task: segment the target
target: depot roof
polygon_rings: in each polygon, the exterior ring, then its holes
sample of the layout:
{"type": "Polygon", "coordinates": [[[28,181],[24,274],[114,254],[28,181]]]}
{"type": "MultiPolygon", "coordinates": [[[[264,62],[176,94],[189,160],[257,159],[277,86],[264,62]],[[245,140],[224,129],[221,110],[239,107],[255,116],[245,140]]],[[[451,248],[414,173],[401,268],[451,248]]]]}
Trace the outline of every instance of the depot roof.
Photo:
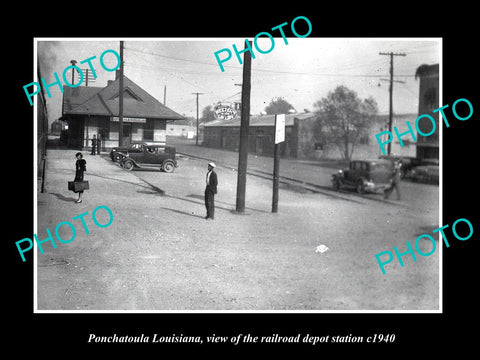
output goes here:
{"type": "MultiPolygon", "coordinates": [[[[62,115],[86,115],[119,116],[119,78],[113,81],[110,81],[106,87],[96,87],[80,86],[73,88],[65,85],[63,95],[63,104],[62,115]]],[[[164,105],[127,77],[124,75],[124,89],[123,116],[128,117],[154,118],[158,119],[179,120],[185,118],[164,105]]]]}

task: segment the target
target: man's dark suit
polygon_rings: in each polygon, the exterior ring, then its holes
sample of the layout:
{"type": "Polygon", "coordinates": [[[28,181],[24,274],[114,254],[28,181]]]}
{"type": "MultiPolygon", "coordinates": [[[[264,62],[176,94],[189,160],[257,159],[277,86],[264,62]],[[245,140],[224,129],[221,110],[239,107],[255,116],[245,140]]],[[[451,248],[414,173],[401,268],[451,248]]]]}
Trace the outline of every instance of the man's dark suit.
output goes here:
{"type": "Polygon", "coordinates": [[[211,170],[209,178],[207,172],[207,176],[208,182],[205,191],[205,203],[207,214],[207,218],[215,219],[214,218],[214,212],[215,208],[214,201],[214,196],[217,192],[217,183],[218,185],[217,177],[216,173],[212,170],[211,170]]]}

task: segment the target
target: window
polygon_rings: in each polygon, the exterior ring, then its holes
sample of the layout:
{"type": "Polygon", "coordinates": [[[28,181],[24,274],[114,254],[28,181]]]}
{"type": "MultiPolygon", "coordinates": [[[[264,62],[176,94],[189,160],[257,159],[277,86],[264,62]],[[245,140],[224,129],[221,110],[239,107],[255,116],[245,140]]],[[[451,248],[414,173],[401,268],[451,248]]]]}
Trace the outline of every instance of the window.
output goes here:
{"type": "Polygon", "coordinates": [[[110,122],[108,118],[100,118],[99,116],[98,121],[98,134],[100,135],[101,139],[107,139],[109,138],[110,128],[110,122]]]}
{"type": "Polygon", "coordinates": [[[154,137],[154,120],[150,119],[147,119],[143,131],[143,140],[149,141],[153,141],[154,137]]]}

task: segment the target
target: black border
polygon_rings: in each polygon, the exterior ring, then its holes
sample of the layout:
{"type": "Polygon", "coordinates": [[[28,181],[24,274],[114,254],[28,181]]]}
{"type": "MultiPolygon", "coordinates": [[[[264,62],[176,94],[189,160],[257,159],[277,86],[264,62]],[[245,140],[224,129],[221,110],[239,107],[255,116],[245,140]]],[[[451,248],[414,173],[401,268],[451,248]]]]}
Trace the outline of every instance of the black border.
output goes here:
{"type": "Polygon", "coordinates": [[[460,4],[447,10],[436,4],[422,9],[417,5],[403,4],[401,9],[391,8],[392,4],[380,4],[380,12],[365,3],[353,6],[345,4],[334,10],[317,5],[313,8],[293,9],[282,4],[268,5],[265,12],[238,2],[217,7],[205,4],[199,11],[177,11],[159,3],[158,12],[139,9],[119,14],[120,2],[103,14],[95,8],[90,10],[94,21],[85,21],[80,12],[64,9],[67,14],[57,18],[46,4],[37,4],[28,16],[22,13],[18,32],[13,33],[11,26],[2,24],[3,34],[8,39],[4,42],[3,69],[8,74],[3,90],[7,113],[4,119],[4,136],[8,142],[4,154],[8,159],[4,167],[4,200],[7,216],[4,226],[7,235],[2,243],[7,265],[3,275],[7,280],[5,313],[8,317],[5,344],[15,350],[30,347],[36,351],[56,352],[59,348],[94,353],[98,351],[153,350],[161,354],[164,349],[222,352],[234,349],[280,351],[290,348],[299,353],[304,351],[322,355],[331,350],[335,353],[345,348],[393,354],[392,350],[405,349],[407,354],[425,352],[430,355],[448,344],[461,344],[463,351],[473,346],[475,338],[470,326],[471,313],[475,312],[473,278],[478,236],[477,213],[473,211],[474,196],[478,194],[475,155],[478,96],[473,90],[476,81],[474,19],[475,8],[460,4]],[[450,128],[443,128],[443,224],[451,224],[459,218],[468,218],[474,225],[474,235],[468,242],[451,241],[451,248],[443,248],[443,296],[444,314],[51,314],[33,314],[33,257],[21,264],[13,242],[33,234],[33,170],[31,166],[33,154],[33,109],[26,104],[22,86],[32,81],[33,37],[193,37],[248,37],[301,15],[308,16],[313,26],[312,37],[443,37],[443,104],[451,104],[459,98],[469,98],[474,108],[473,118],[463,122],[452,120],[450,128]],[[327,344],[321,346],[289,345],[210,345],[102,344],[87,344],[89,333],[122,335],[153,334],[166,335],[175,334],[206,336],[212,333],[223,336],[250,333],[256,336],[278,334],[294,336],[298,333],[315,335],[348,334],[367,336],[374,333],[396,333],[394,344],[347,344],[343,346],[327,344]],[[12,150],[18,155],[10,156],[12,150]]]}

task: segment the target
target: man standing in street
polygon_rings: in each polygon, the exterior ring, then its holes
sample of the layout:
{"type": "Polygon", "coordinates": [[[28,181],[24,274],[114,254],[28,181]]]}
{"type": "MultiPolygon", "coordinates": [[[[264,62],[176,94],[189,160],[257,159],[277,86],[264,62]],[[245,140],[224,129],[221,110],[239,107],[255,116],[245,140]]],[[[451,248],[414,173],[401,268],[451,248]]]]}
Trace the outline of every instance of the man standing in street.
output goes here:
{"type": "Polygon", "coordinates": [[[217,186],[218,182],[217,179],[217,175],[214,170],[215,164],[212,162],[208,164],[208,171],[206,177],[205,201],[205,203],[207,214],[205,219],[209,219],[214,220],[214,212],[215,208],[214,201],[214,196],[217,192],[217,186]]]}
{"type": "Polygon", "coordinates": [[[97,155],[99,155],[101,150],[101,136],[102,135],[98,134],[97,141],[97,155]]]}
{"type": "Polygon", "coordinates": [[[400,182],[400,169],[402,164],[397,160],[394,162],[394,166],[393,177],[391,180],[391,186],[387,189],[385,190],[384,194],[385,194],[384,198],[387,199],[392,193],[395,188],[397,195],[397,200],[401,201],[400,182]]]}
{"type": "Polygon", "coordinates": [[[96,153],[96,151],[97,141],[95,133],[93,136],[92,143],[92,148],[91,155],[95,155],[96,153]]]}

